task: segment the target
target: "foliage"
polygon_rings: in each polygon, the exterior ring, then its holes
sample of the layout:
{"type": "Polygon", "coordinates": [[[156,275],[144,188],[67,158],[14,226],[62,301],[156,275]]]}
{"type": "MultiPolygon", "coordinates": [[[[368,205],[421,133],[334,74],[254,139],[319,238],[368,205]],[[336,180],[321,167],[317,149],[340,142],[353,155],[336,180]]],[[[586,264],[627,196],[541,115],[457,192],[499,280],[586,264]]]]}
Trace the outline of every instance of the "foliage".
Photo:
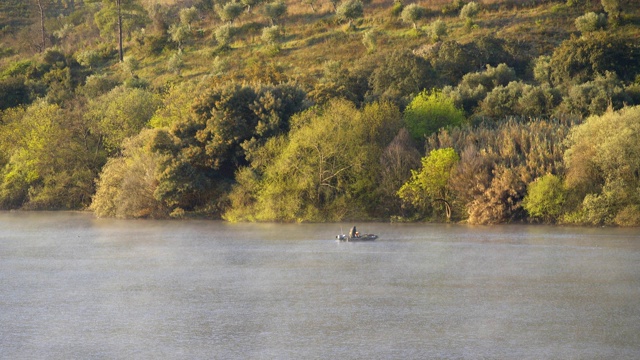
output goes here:
{"type": "MultiPolygon", "coordinates": [[[[637,190],[640,186],[640,146],[640,106],[626,108],[618,112],[608,112],[600,116],[589,117],[585,123],[573,129],[568,137],[568,148],[565,154],[565,161],[567,168],[566,184],[568,188],[578,200],[578,208],[576,213],[569,217],[567,221],[597,225],[615,224],[619,215],[621,219],[629,219],[631,213],[640,203],[640,196],[637,190]]],[[[620,220],[620,225],[630,225],[627,221],[620,220]]]]}
{"type": "Polygon", "coordinates": [[[96,175],[96,170],[102,163],[100,152],[96,147],[97,139],[86,132],[86,128],[79,117],[67,115],[58,105],[48,104],[39,100],[24,110],[12,111],[5,114],[5,124],[0,126],[0,202],[0,209],[78,209],[87,205],[93,192],[93,180],[96,175]],[[1,160],[4,156],[8,160],[4,164],[1,160]]]}
{"type": "Polygon", "coordinates": [[[230,1],[216,8],[217,13],[221,20],[226,22],[231,23],[237,19],[242,13],[244,9],[243,5],[240,2],[230,1]]]}
{"type": "Polygon", "coordinates": [[[276,44],[280,41],[283,35],[282,34],[282,30],[280,26],[275,25],[273,26],[263,28],[262,35],[262,41],[266,43],[271,45],[276,44]]]}
{"type": "Polygon", "coordinates": [[[532,217],[539,218],[546,222],[553,222],[557,220],[560,215],[564,212],[565,192],[562,179],[552,174],[548,174],[536,179],[533,183],[528,185],[526,198],[525,196],[522,206],[532,217]]]}
{"type": "Polygon", "coordinates": [[[401,102],[403,98],[417,94],[424,89],[435,85],[434,79],[435,75],[429,63],[423,59],[406,50],[400,50],[389,54],[382,65],[376,68],[371,75],[370,82],[373,96],[394,101],[401,102]]]}
{"type": "Polygon", "coordinates": [[[640,63],[636,60],[640,54],[640,47],[629,40],[611,37],[603,34],[586,37],[573,37],[561,43],[559,47],[554,50],[549,63],[551,71],[550,77],[553,85],[580,84],[595,79],[596,75],[601,75],[608,71],[614,72],[621,80],[628,81],[634,79],[636,75],[640,73],[640,63]]]}
{"type": "Polygon", "coordinates": [[[619,109],[623,107],[625,103],[630,103],[631,99],[626,95],[623,85],[614,72],[606,72],[605,76],[597,75],[593,81],[588,81],[582,84],[574,86],[569,90],[568,96],[564,99],[561,110],[568,113],[575,113],[583,116],[594,115],[602,115],[608,108],[619,109]]]}
{"type": "Polygon", "coordinates": [[[155,200],[154,193],[158,185],[157,174],[162,161],[163,155],[153,151],[151,147],[152,142],[161,130],[152,130],[146,129],[138,135],[127,140],[123,146],[123,157],[110,158],[104,168],[97,183],[97,190],[90,207],[98,217],[136,218],[155,217],[165,217],[169,214],[167,208],[162,202],[155,200]]]}
{"type": "Polygon", "coordinates": [[[225,24],[217,28],[215,32],[215,36],[216,40],[220,46],[227,46],[231,43],[232,39],[235,34],[237,30],[236,28],[229,24],[225,24]]]}
{"type": "Polygon", "coordinates": [[[412,23],[414,28],[417,29],[417,23],[420,19],[424,17],[426,13],[426,8],[414,3],[408,5],[402,10],[401,17],[403,21],[412,23]]]}
{"type": "Polygon", "coordinates": [[[170,36],[171,41],[175,42],[177,44],[178,50],[182,50],[184,44],[191,36],[191,32],[188,26],[180,24],[174,24],[169,27],[168,32],[170,36]]]}
{"type": "Polygon", "coordinates": [[[445,22],[440,19],[437,19],[431,23],[430,26],[430,34],[433,41],[440,41],[447,33],[447,25],[445,22]]]}
{"type": "Polygon", "coordinates": [[[407,128],[412,137],[416,140],[422,140],[425,136],[429,136],[442,128],[460,126],[466,121],[465,116],[463,111],[455,106],[453,99],[437,91],[423,91],[414,98],[404,111],[404,120],[407,128]]]}
{"type": "Polygon", "coordinates": [[[24,79],[19,77],[8,77],[0,80],[0,110],[16,107],[20,105],[27,104],[32,101],[32,92],[30,87],[26,84],[24,79]]]}
{"type": "Polygon", "coordinates": [[[276,20],[284,16],[287,12],[287,6],[282,0],[278,0],[267,4],[263,7],[263,12],[265,16],[269,19],[272,26],[275,25],[276,20]]]}
{"type": "Polygon", "coordinates": [[[377,40],[378,36],[376,32],[370,30],[363,33],[363,38],[362,40],[363,44],[366,48],[368,53],[372,53],[376,51],[377,45],[377,40]]]}
{"type": "Polygon", "coordinates": [[[584,34],[606,28],[607,24],[607,19],[606,15],[601,13],[597,14],[593,12],[589,12],[575,19],[575,24],[576,28],[582,33],[584,34]]]}
{"type": "Polygon", "coordinates": [[[385,127],[393,119],[379,114],[397,116],[395,123],[399,124],[399,112],[389,105],[359,111],[351,104],[343,100],[335,100],[320,108],[313,108],[292,118],[292,128],[288,136],[270,140],[258,153],[251,170],[242,170],[238,177],[239,181],[230,195],[232,200],[231,209],[224,217],[229,220],[286,221],[322,221],[365,216],[374,199],[368,195],[373,193],[379,152],[374,151],[389,133],[385,127]]]}
{"type": "Polygon", "coordinates": [[[462,7],[460,11],[460,18],[467,19],[472,19],[476,17],[479,11],[479,6],[476,2],[472,1],[462,6],[462,7]]]}
{"type": "MultiPolygon", "coordinates": [[[[144,8],[138,4],[135,0],[121,1],[122,21],[123,33],[130,35],[134,30],[144,27],[149,21],[148,15],[144,8]]],[[[99,28],[101,37],[112,40],[117,38],[117,20],[118,22],[116,2],[106,1],[99,11],[95,13],[94,17],[95,25],[99,28]]]]}
{"type": "Polygon", "coordinates": [[[191,25],[198,19],[199,15],[198,11],[195,7],[191,7],[189,8],[184,8],[179,11],[179,16],[181,24],[186,25],[190,31],[191,29],[191,25]]]}
{"type": "Polygon", "coordinates": [[[573,123],[538,119],[530,122],[512,118],[496,123],[483,123],[476,127],[465,126],[448,130],[443,130],[427,139],[427,150],[453,147],[460,156],[460,162],[451,176],[450,184],[455,200],[452,210],[454,217],[466,218],[469,223],[480,224],[500,223],[525,219],[526,215],[522,207],[522,201],[526,194],[526,186],[535,179],[549,173],[557,174],[563,169],[564,139],[573,123]]]}
{"type": "Polygon", "coordinates": [[[604,10],[615,25],[619,20],[622,8],[621,4],[621,0],[601,0],[602,5],[604,10]]]}
{"type": "Polygon", "coordinates": [[[448,221],[451,216],[451,200],[452,192],[449,184],[451,173],[459,161],[460,158],[453,148],[443,148],[442,149],[432,150],[429,155],[421,159],[422,165],[420,171],[411,170],[411,179],[402,186],[398,192],[398,196],[403,200],[423,211],[427,209],[433,208],[436,202],[441,203],[448,221]]]}
{"type": "Polygon", "coordinates": [[[349,24],[351,28],[353,20],[364,16],[364,6],[361,0],[345,0],[336,8],[336,15],[340,18],[348,20],[349,24]]]}
{"type": "Polygon", "coordinates": [[[134,88],[127,88],[120,86],[94,100],[90,100],[87,114],[88,120],[95,124],[96,128],[95,131],[100,134],[103,140],[105,149],[110,153],[116,153],[119,149],[124,139],[135,135],[143,129],[151,118],[156,110],[160,105],[160,100],[157,95],[145,90],[134,88]]]}
{"type": "Polygon", "coordinates": [[[500,64],[495,67],[487,65],[485,70],[477,72],[467,73],[462,79],[458,85],[454,88],[450,86],[443,88],[443,93],[451,97],[455,101],[456,105],[462,107],[467,113],[473,113],[483,99],[484,100],[487,94],[499,86],[505,86],[517,79],[514,69],[510,68],[505,64],[500,64]]]}

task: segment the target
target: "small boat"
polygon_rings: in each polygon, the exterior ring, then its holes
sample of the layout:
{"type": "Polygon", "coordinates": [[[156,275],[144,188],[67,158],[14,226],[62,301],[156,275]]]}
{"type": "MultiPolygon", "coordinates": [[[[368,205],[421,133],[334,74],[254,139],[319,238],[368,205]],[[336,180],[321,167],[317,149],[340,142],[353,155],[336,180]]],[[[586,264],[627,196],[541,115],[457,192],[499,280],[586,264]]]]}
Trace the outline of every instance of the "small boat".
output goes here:
{"type": "Polygon", "coordinates": [[[368,241],[373,241],[378,238],[378,236],[374,234],[360,234],[356,236],[352,236],[352,237],[346,234],[341,234],[336,236],[337,241],[346,242],[368,241]]]}

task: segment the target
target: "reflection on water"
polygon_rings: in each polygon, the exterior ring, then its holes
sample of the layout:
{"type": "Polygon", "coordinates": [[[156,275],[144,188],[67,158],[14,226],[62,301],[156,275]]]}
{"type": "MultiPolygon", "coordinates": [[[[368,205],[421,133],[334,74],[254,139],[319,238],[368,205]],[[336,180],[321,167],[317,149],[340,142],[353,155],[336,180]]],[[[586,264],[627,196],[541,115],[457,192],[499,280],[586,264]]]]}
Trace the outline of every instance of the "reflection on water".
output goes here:
{"type": "Polygon", "coordinates": [[[640,353],[640,238],[638,230],[531,226],[478,227],[447,225],[357,224],[362,231],[380,234],[379,241],[363,243],[337,243],[333,237],[353,224],[233,224],[211,221],[129,221],[94,219],[90,213],[0,213],[0,359],[84,359],[88,358],[133,359],[181,358],[188,359],[401,359],[450,358],[565,359],[569,358],[614,359],[637,358],[640,353]]]}

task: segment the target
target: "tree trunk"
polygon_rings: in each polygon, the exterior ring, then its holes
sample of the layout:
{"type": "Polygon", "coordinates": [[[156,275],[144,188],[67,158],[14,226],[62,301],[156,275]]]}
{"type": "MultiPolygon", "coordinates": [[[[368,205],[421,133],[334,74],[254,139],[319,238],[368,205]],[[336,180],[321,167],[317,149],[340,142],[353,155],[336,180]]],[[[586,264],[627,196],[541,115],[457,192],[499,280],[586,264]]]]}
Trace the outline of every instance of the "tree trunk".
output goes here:
{"type": "Polygon", "coordinates": [[[116,0],[118,23],[118,36],[119,54],[119,58],[120,62],[123,62],[123,34],[122,23],[121,4],[121,0],[116,0]]]}
{"type": "Polygon", "coordinates": [[[45,23],[45,19],[44,8],[43,8],[41,0],[36,0],[36,2],[40,12],[40,17],[41,43],[41,47],[40,51],[43,53],[46,47],[46,42],[45,23]]]}

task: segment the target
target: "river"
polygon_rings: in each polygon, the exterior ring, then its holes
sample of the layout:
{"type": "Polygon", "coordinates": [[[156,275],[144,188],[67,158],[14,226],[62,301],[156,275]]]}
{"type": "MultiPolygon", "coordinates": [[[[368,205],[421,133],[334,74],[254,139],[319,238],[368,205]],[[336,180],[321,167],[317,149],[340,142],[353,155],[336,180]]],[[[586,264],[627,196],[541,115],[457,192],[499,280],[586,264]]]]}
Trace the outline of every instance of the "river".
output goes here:
{"type": "Polygon", "coordinates": [[[5,359],[635,359],[640,357],[640,229],[557,227],[517,225],[493,226],[357,223],[359,231],[379,234],[376,242],[338,243],[333,238],[353,224],[236,224],[202,220],[170,221],[95,219],[89,212],[0,212],[0,358],[5,359]]]}

